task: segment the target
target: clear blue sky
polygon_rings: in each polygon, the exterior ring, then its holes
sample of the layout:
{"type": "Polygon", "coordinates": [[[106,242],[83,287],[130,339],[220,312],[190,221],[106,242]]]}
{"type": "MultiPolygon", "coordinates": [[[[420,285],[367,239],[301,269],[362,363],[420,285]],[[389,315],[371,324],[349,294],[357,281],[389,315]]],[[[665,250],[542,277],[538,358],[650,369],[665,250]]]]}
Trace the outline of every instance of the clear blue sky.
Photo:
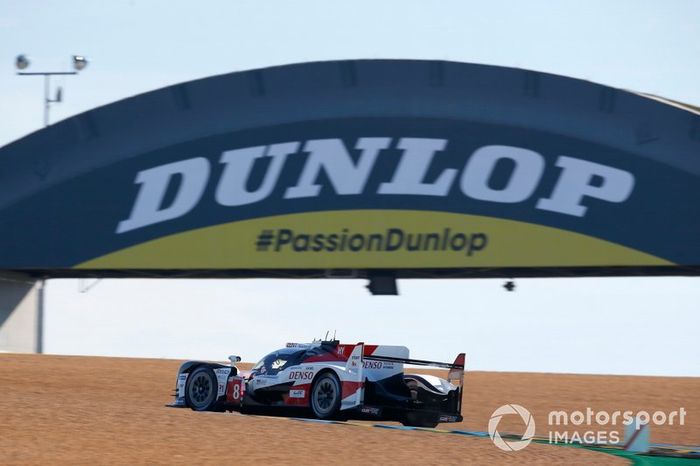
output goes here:
{"type": "MultiPolygon", "coordinates": [[[[441,59],[520,67],[571,76],[700,105],[700,2],[696,1],[446,1],[261,2],[253,1],[0,1],[0,146],[40,128],[42,116],[42,80],[15,76],[14,56],[24,52],[32,58],[32,69],[69,69],[71,54],[85,54],[91,63],[81,75],[55,80],[64,87],[65,102],[52,109],[53,121],[129,96],[182,81],[233,71],[294,62],[349,58],[412,58],[441,59]]],[[[505,293],[499,280],[401,281],[401,297],[369,297],[361,281],[104,281],[86,293],[79,293],[77,280],[51,281],[47,295],[46,348],[47,352],[138,356],[222,358],[233,352],[252,360],[289,339],[305,341],[335,328],[342,339],[407,344],[415,356],[448,359],[461,350],[468,352],[468,366],[473,369],[683,375],[700,376],[700,280],[688,278],[638,279],[579,279],[519,280],[516,293],[505,293]]]]}

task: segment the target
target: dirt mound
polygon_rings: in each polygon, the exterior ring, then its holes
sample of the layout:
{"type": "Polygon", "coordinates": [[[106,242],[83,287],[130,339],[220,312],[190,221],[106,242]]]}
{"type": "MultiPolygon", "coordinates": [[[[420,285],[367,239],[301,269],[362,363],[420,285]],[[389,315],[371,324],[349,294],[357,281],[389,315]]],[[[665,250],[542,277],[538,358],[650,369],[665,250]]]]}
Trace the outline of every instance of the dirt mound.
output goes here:
{"type": "MultiPolygon", "coordinates": [[[[241,459],[268,464],[355,463],[420,464],[523,464],[624,464],[623,460],[608,455],[577,449],[534,444],[517,453],[505,453],[495,448],[489,440],[452,435],[386,430],[348,425],[322,425],[275,418],[213,413],[195,413],[189,410],[165,408],[174,385],[178,361],[110,358],[1,354],[0,360],[0,464],[55,463],[73,464],[240,463],[241,459]]],[[[538,413],[542,410],[577,408],[591,400],[602,408],[614,406],[618,409],[671,406],[683,400],[690,413],[698,413],[698,379],[625,378],[528,374],[469,373],[464,404],[465,422],[457,427],[483,431],[494,408],[505,403],[520,403],[538,413]]],[[[696,422],[682,430],[659,430],[652,435],[656,441],[689,441],[698,438],[699,428],[696,422]]]]}

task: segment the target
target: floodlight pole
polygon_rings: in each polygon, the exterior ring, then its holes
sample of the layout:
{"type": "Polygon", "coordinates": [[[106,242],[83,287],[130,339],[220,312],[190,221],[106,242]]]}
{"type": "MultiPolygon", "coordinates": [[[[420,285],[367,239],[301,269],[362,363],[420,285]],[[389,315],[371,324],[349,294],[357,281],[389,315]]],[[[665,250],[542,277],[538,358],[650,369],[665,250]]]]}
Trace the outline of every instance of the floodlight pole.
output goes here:
{"type": "Polygon", "coordinates": [[[75,75],[79,73],[76,71],[71,71],[67,72],[17,72],[18,75],[25,76],[44,76],[44,125],[45,127],[49,126],[49,116],[50,104],[55,102],[59,102],[61,99],[51,99],[49,95],[50,91],[50,77],[56,75],[75,75]]]}

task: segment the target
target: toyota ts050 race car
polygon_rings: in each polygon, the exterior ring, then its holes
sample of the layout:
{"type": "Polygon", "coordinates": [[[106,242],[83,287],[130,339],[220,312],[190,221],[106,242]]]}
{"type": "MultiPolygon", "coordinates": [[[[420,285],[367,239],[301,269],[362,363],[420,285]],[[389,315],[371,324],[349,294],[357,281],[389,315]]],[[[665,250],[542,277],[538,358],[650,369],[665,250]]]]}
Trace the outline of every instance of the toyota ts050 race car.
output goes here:
{"type": "Polygon", "coordinates": [[[410,426],[433,427],[442,422],[458,422],[462,420],[461,404],[465,359],[464,353],[459,354],[453,363],[409,359],[409,349],[403,346],[345,344],[332,340],[305,344],[288,343],[285,348],[269,353],[249,371],[241,371],[235,366],[241,357],[230,356],[231,365],[197,361],[187,361],[179,368],[175,393],[176,401],[172,406],[189,408],[199,411],[213,411],[236,410],[244,412],[253,410],[288,407],[305,408],[319,419],[367,418],[398,421],[410,426]],[[433,375],[411,374],[404,372],[404,364],[438,367],[448,369],[447,380],[433,375]]]}

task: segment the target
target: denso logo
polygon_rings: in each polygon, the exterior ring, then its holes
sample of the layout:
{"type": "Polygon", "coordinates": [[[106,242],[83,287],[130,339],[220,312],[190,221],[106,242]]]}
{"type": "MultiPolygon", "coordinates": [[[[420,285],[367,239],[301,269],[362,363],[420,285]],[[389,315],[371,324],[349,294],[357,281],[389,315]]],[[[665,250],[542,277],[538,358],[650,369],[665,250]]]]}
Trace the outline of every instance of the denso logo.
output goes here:
{"type": "Polygon", "coordinates": [[[363,368],[368,369],[382,369],[383,365],[384,364],[380,361],[369,361],[365,360],[367,361],[363,361],[363,368]]]}
{"type": "MultiPolygon", "coordinates": [[[[134,180],[140,187],[128,218],[117,223],[116,233],[123,233],[181,217],[196,208],[203,196],[209,183],[216,182],[214,197],[219,206],[234,207],[258,203],[269,197],[275,188],[288,158],[297,156],[302,152],[309,154],[295,183],[285,189],[283,199],[315,198],[320,195],[322,187],[319,176],[323,170],[330,189],[341,197],[361,194],[444,197],[456,183],[465,197],[479,201],[508,204],[523,202],[531,198],[547,170],[555,170],[547,166],[544,156],[532,150],[514,146],[490,145],[478,148],[469,156],[461,169],[446,168],[428,179],[427,175],[433,165],[433,160],[442,156],[449,143],[446,139],[418,138],[360,137],[354,145],[360,156],[354,159],[342,139],[316,139],[242,148],[223,152],[218,162],[224,166],[219,180],[211,180],[211,163],[207,158],[197,157],[158,166],[138,172],[134,180]],[[399,149],[401,156],[391,176],[385,176],[372,193],[367,192],[367,184],[379,157],[389,148],[399,149]],[[494,188],[490,182],[497,164],[502,161],[510,163],[513,168],[504,184],[494,188]],[[267,161],[262,179],[253,190],[249,189],[252,169],[257,161],[267,161]],[[164,203],[168,189],[179,179],[172,201],[164,203]]],[[[557,169],[557,178],[551,193],[537,200],[534,208],[566,215],[584,217],[588,208],[583,202],[588,198],[614,203],[626,202],[634,188],[635,178],[631,173],[620,169],[560,154],[554,164],[557,169]]]]}
{"type": "Polygon", "coordinates": [[[289,380],[308,380],[312,379],[314,375],[314,371],[291,371],[289,374],[289,380]]]}

